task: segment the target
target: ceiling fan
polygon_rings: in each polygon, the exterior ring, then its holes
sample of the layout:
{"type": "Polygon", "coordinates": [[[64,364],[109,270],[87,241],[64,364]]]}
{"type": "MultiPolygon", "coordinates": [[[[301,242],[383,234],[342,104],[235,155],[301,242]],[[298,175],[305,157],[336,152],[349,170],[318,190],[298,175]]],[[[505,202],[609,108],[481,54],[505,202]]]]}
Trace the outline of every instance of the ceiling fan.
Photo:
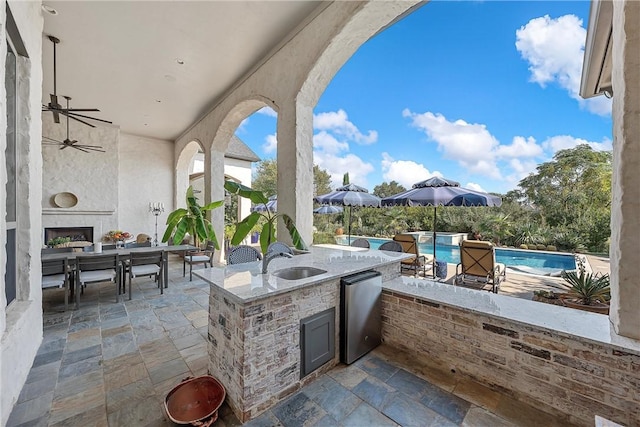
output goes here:
{"type": "Polygon", "coordinates": [[[50,35],[48,37],[53,44],[53,94],[50,94],[50,103],[43,105],[43,111],[50,111],[53,113],[54,123],[60,123],[60,115],[63,115],[67,117],[80,122],[91,127],[95,127],[94,125],[79,118],[80,117],[86,119],[112,124],[112,122],[77,113],[80,112],[99,112],[100,110],[96,108],[84,108],[86,109],[69,108],[67,100],[67,108],[63,108],[63,106],[58,103],[57,90],[56,53],[56,46],[60,41],[59,39],[50,35]]]}
{"type": "MultiPolygon", "coordinates": [[[[43,137],[43,143],[46,145],[61,145],[60,150],[70,147],[87,153],[91,151],[106,152],[100,146],[77,144],[78,140],[70,140],[69,135],[69,120],[70,116],[65,113],[66,119],[66,138],[64,141],[60,141],[47,137],[43,137]]],[[[63,96],[66,100],[66,111],[72,110],[69,107],[69,102],[71,98],[67,96],[63,96]]]]}

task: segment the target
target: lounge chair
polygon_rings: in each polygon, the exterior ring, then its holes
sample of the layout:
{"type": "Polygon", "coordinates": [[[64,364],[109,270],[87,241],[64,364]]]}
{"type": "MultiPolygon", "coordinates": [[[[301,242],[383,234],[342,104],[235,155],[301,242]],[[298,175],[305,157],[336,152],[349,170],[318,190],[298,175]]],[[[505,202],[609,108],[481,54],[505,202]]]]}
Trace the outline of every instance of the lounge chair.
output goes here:
{"type": "Polygon", "coordinates": [[[398,234],[394,236],[393,241],[398,242],[402,247],[404,253],[414,254],[414,257],[401,261],[401,273],[409,272],[409,273],[417,276],[419,271],[422,270],[422,275],[426,277],[426,267],[430,265],[433,270],[433,255],[420,255],[418,244],[416,237],[412,234],[398,234]]]}
{"type": "Polygon", "coordinates": [[[487,284],[491,285],[491,292],[498,293],[500,284],[506,277],[506,268],[504,264],[496,262],[494,245],[490,242],[473,240],[464,240],[460,246],[460,253],[461,261],[456,267],[456,276],[454,280],[454,285],[472,284],[481,284],[483,288],[487,284]]]}

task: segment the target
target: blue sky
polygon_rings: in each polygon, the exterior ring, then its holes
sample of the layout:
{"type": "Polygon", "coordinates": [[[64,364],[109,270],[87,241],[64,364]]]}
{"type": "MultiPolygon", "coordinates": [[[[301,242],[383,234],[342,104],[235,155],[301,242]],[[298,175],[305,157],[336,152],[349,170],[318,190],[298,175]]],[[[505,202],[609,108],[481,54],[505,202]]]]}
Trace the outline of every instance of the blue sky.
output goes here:
{"type": "MultiPolygon", "coordinates": [[[[314,111],[314,162],[331,173],[333,185],[340,185],[344,173],[348,171],[352,182],[372,190],[375,185],[395,180],[406,187],[435,175],[457,180],[465,187],[501,193],[511,190],[540,163],[550,160],[557,150],[588,142],[596,150],[611,150],[611,101],[603,97],[583,100],[578,96],[589,8],[588,1],[553,2],[549,1],[473,2],[432,1],[364,44],[337,73],[321,97],[314,111]]],[[[277,141],[275,112],[264,109],[247,118],[235,133],[263,159],[275,157],[277,141]]]]}

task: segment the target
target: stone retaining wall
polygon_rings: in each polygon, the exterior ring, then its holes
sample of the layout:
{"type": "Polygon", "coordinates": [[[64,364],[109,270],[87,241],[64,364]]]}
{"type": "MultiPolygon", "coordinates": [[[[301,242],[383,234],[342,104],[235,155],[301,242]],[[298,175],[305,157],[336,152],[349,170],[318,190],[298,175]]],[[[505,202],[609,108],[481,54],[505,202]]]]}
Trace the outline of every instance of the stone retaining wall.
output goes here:
{"type": "Polygon", "coordinates": [[[486,385],[557,416],[561,420],[581,425],[592,426],[597,415],[628,426],[640,426],[640,354],[609,345],[592,342],[510,320],[450,306],[389,290],[383,290],[383,339],[386,344],[405,350],[423,359],[431,359],[462,375],[468,376],[486,385]]]}

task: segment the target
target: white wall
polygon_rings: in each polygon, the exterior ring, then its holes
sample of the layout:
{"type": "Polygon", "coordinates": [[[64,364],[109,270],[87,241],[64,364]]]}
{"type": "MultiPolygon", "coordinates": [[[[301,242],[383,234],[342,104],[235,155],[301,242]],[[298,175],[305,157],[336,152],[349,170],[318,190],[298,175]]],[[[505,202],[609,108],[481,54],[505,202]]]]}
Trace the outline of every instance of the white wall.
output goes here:
{"type": "MultiPolygon", "coordinates": [[[[70,140],[78,140],[78,144],[101,146],[106,152],[91,152],[87,153],[71,148],[60,149],[59,145],[43,145],[42,151],[43,167],[42,193],[43,227],[75,227],[94,226],[94,241],[99,241],[100,227],[104,233],[119,226],[118,214],[119,192],[119,146],[120,132],[118,126],[97,126],[93,128],[71,120],[69,134],[70,140]],[[76,206],[69,208],[60,208],[56,206],[53,199],[59,192],[70,192],[77,196],[78,202],[76,206]]],[[[66,137],[66,123],[62,117],[59,124],[53,123],[52,113],[42,113],[43,135],[62,142],[66,137]]]]}
{"type": "Polygon", "coordinates": [[[155,216],[149,212],[149,203],[159,202],[164,203],[165,211],[158,216],[158,240],[161,240],[166,227],[166,219],[174,204],[173,195],[173,181],[174,149],[173,142],[169,141],[146,138],[122,133],[118,147],[119,151],[119,178],[118,217],[119,227],[134,234],[145,233],[153,238],[155,230],[155,216]]]}
{"type": "MultiPolygon", "coordinates": [[[[0,426],[5,424],[24,384],[42,338],[41,280],[39,247],[41,224],[40,202],[41,198],[42,166],[40,151],[41,137],[41,122],[40,118],[42,74],[40,59],[42,55],[42,32],[43,24],[40,2],[27,2],[11,1],[10,8],[29,58],[18,60],[23,70],[20,74],[18,93],[20,115],[27,119],[17,122],[18,183],[17,258],[17,299],[7,307],[4,290],[6,228],[5,221],[6,209],[5,172],[6,122],[6,94],[4,84],[0,85],[0,143],[0,281],[2,291],[0,295],[0,426]]],[[[6,24],[5,1],[0,6],[0,24],[2,28],[0,35],[0,76],[4,82],[6,46],[5,35],[6,24]]]]}

